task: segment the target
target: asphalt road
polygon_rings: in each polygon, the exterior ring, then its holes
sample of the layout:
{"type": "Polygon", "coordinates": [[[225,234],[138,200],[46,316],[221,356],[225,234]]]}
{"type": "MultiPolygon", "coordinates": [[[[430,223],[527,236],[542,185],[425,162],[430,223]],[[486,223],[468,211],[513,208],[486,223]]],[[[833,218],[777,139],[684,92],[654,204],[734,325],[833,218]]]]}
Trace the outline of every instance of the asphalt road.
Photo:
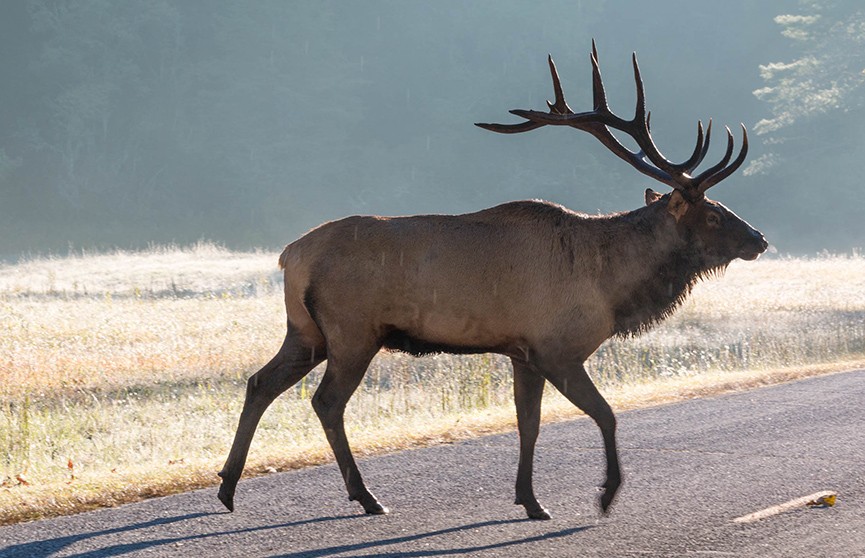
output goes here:
{"type": "Polygon", "coordinates": [[[626,482],[609,517],[597,516],[595,485],[602,479],[603,462],[599,431],[588,420],[577,420],[543,427],[536,456],[535,488],[541,502],[554,514],[551,521],[526,520],[522,507],[511,504],[517,456],[517,436],[508,434],[363,460],[359,463],[370,487],[391,511],[390,516],[363,516],[359,505],[347,501],[337,467],[330,465],[240,482],[233,515],[225,512],[210,489],[85,514],[0,528],[1,557],[228,556],[415,556],[865,556],[865,371],[855,371],[732,395],[702,399],[619,414],[619,433],[626,482]],[[830,508],[800,508],[749,524],[733,523],[733,518],[825,489],[838,491],[837,505],[830,508]]]}

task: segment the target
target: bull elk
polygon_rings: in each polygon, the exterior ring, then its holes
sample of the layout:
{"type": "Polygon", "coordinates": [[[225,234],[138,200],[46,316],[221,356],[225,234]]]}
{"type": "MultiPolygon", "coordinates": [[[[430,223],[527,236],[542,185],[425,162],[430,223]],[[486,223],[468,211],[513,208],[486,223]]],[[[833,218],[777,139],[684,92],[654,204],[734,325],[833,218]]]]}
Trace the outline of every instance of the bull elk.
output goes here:
{"type": "Polygon", "coordinates": [[[698,122],[696,146],[687,161],[675,164],[662,155],[653,141],[638,64],[632,57],[637,93],[635,117],[626,121],[609,110],[593,41],[592,56],[594,108],[577,114],[566,104],[555,66],[549,58],[555,97],[547,112],[512,110],[526,122],[511,125],[478,124],[481,128],[502,133],[521,133],[548,125],[563,125],[586,131],[639,171],[673,188],[665,195],[646,189],[644,206],[629,212],[599,216],[580,214],[546,201],[518,201],[464,215],[425,215],[398,217],[354,216],[321,225],[286,247],[278,259],[284,272],[287,334],[278,354],[249,379],[236,436],[223,469],[218,497],[230,511],[257,422],[272,401],[326,359],[326,371],[311,401],[343,476],[350,500],[358,501],[367,514],[382,514],[388,511],[365,486],[347,441],[343,420],[346,404],[361,381],[372,358],[382,347],[418,355],[441,352],[464,354],[493,352],[508,356],[512,361],[519,440],[516,498],[531,518],[548,519],[550,513],[537,501],[532,485],[533,454],[539,430],[542,393],[546,380],[597,423],[603,437],[607,474],[598,503],[606,513],[622,481],[616,443],[616,417],[589,377],[583,363],[607,338],[639,333],[675,311],[699,279],[724,269],[733,259],[755,260],[768,246],[761,234],[721,204],[704,197],[707,190],[739,169],[748,151],[747,133],[743,125],[743,146],[731,164],[734,139],[728,127],[726,152],[720,162],[698,174],[692,174],[707,154],[712,129],[698,122]],[[640,151],[630,151],[610,131],[620,131],[634,139],[640,151]]]}

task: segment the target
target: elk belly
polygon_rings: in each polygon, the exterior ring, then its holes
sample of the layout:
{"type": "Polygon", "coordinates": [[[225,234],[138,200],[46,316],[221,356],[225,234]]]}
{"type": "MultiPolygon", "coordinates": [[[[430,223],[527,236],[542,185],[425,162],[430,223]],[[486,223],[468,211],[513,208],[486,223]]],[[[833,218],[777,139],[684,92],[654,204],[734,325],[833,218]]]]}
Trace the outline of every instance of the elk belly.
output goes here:
{"type": "Polygon", "coordinates": [[[393,325],[389,326],[383,342],[385,348],[406,352],[417,356],[434,353],[470,354],[492,352],[499,352],[508,344],[502,334],[493,330],[486,320],[475,317],[463,310],[448,307],[443,304],[436,307],[422,311],[416,306],[411,320],[401,323],[395,320],[393,325]]]}

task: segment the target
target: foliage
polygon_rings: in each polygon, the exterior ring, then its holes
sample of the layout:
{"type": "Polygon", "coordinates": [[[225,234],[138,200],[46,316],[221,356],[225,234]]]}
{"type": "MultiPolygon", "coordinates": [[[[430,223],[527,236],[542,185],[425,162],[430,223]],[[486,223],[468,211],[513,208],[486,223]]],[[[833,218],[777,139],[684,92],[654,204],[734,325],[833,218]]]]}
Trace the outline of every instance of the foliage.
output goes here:
{"type": "MultiPolygon", "coordinates": [[[[840,127],[843,136],[843,120],[855,121],[865,107],[865,13],[858,2],[836,0],[823,2],[803,1],[801,13],[778,15],[774,20],[782,29],[781,34],[792,42],[796,58],[789,62],[775,62],[759,65],[760,74],[767,85],[754,91],[755,97],[770,104],[772,117],[759,120],[753,130],[771,145],[783,144],[788,141],[810,144],[811,136],[801,137],[804,128],[817,119],[826,119],[827,112],[839,115],[830,119],[831,125],[840,127]]],[[[752,162],[745,173],[765,173],[784,158],[773,149],[752,162]]],[[[849,139],[861,141],[861,135],[849,139]]]]}
{"type": "Polygon", "coordinates": [[[865,58],[862,53],[865,45],[865,11],[856,0],[799,1],[799,11],[777,15],[774,20],[786,45],[782,62],[768,62],[782,57],[774,55],[759,66],[764,85],[753,93],[765,104],[763,114],[754,127],[762,141],[753,151],[752,161],[743,172],[745,176],[761,184],[762,195],[754,201],[758,212],[777,215],[762,231],[781,247],[786,239],[795,239],[799,249],[815,252],[833,245],[832,238],[843,239],[848,248],[865,245],[865,227],[862,215],[865,210],[859,167],[865,154],[865,132],[860,124],[865,114],[865,58]]]}

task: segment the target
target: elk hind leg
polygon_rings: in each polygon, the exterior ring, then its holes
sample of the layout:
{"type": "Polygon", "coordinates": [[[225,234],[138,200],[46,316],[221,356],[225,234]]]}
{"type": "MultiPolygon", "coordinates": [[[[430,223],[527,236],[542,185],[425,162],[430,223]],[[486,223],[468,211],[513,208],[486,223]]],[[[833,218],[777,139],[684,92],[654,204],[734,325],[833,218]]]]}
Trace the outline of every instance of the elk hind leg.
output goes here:
{"type": "Polygon", "coordinates": [[[566,369],[557,367],[545,368],[544,373],[554,386],[571,402],[595,421],[601,431],[605,450],[606,462],[606,480],[600,487],[602,491],[599,502],[602,513],[607,513],[622,482],[621,473],[616,442],[616,419],[613,411],[590,379],[582,363],[570,366],[566,369]]]}
{"type": "Polygon", "coordinates": [[[302,345],[294,331],[290,330],[282,347],[276,356],[248,380],[245,399],[232,447],[222,469],[218,474],[223,479],[217,496],[230,512],[235,508],[233,500],[237,483],[242,473],[254,433],[262,416],[271,403],[281,394],[300,380],[326,358],[325,351],[308,348],[302,345]]]}
{"type": "Polygon", "coordinates": [[[517,471],[515,504],[523,505],[529,518],[546,520],[551,519],[550,513],[537,500],[532,485],[534,449],[539,432],[541,404],[545,380],[525,363],[516,359],[512,359],[514,374],[514,393],[520,445],[518,471],[517,471]]]}
{"type": "Polygon", "coordinates": [[[334,454],[345,484],[350,500],[359,502],[367,514],[385,514],[389,512],[366,487],[352,454],[344,428],[344,412],[348,401],[360,383],[372,358],[380,347],[376,346],[367,350],[357,351],[355,355],[339,357],[333,354],[329,358],[327,368],[321,382],[312,399],[312,405],[322,425],[328,441],[334,454]]]}

